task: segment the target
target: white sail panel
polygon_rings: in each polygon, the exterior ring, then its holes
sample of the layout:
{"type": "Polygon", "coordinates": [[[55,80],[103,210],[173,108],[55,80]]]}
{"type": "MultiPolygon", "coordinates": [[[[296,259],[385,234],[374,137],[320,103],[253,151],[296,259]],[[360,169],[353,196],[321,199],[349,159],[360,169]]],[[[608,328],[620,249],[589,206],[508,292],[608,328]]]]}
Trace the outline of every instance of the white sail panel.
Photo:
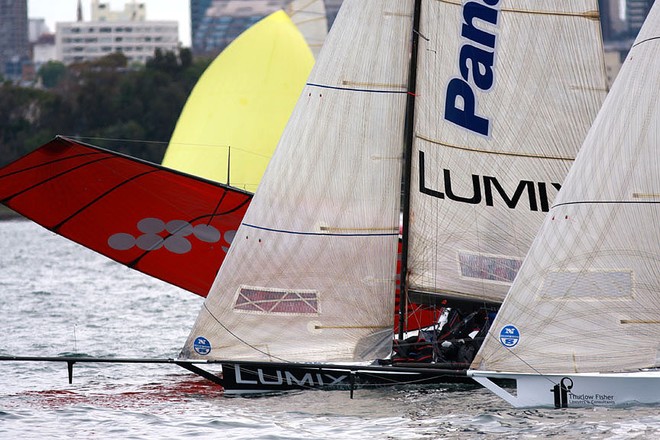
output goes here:
{"type": "Polygon", "coordinates": [[[332,29],[274,155],[183,350],[183,357],[231,358],[297,361],[364,360],[389,354],[393,321],[404,117],[412,30],[412,1],[390,0],[346,0],[332,29]]]}
{"type": "Polygon", "coordinates": [[[409,289],[485,301],[502,301],[606,94],[606,81],[596,0],[563,2],[531,0],[525,1],[456,1],[424,2],[420,42],[414,149],[413,153],[410,228],[409,289]]]}
{"type": "Polygon", "coordinates": [[[317,58],[323,45],[328,32],[327,15],[324,0],[293,0],[286,8],[285,10],[293,22],[303,35],[315,58],[317,58]]]}
{"type": "Polygon", "coordinates": [[[658,153],[660,136],[660,6],[656,3],[629,54],[557,198],[556,204],[547,216],[524,264],[491,329],[491,334],[473,363],[473,369],[516,372],[619,372],[659,366],[660,340],[660,157],[658,153]],[[498,340],[501,329],[507,325],[516,326],[519,336],[518,344],[506,349],[498,340]]]}

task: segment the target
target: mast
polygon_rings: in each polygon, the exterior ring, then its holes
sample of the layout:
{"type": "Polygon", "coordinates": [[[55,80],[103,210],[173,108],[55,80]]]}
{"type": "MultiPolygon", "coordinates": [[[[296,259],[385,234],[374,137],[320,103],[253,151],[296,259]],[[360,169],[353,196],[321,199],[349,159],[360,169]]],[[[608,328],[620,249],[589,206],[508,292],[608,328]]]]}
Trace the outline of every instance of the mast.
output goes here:
{"type": "Polygon", "coordinates": [[[402,206],[403,210],[402,243],[399,309],[399,338],[402,339],[405,327],[405,320],[407,316],[407,306],[408,300],[406,279],[407,275],[408,247],[408,231],[410,208],[412,153],[414,138],[414,116],[416,85],[418,49],[419,43],[419,33],[421,10],[421,0],[415,0],[413,16],[413,29],[409,70],[406,111],[404,160],[403,179],[403,191],[402,206]]]}
{"type": "Polygon", "coordinates": [[[414,137],[410,172],[409,209],[406,245],[405,294],[410,303],[460,308],[466,311],[488,304],[501,304],[600,106],[605,95],[600,31],[594,14],[595,0],[578,0],[566,4],[545,0],[530,3],[520,11],[512,11],[504,1],[479,0],[466,2],[435,1],[422,3],[424,18],[420,28],[415,96],[414,137]],[[532,41],[537,50],[530,52],[520,41],[532,41]]]}
{"type": "MultiPolygon", "coordinates": [[[[236,236],[242,237],[231,245],[230,258],[226,259],[184,346],[181,356],[193,358],[304,362],[346,362],[369,361],[389,355],[392,349],[394,296],[393,259],[399,233],[403,148],[411,52],[414,1],[393,0],[375,1],[345,0],[302,94],[305,98],[299,99],[236,236]],[[199,346],[199,336],[209,342],[212,350],[199,346]],[[358,112],[364,115],[359,118],[350,117],[358,112]]],[[[234,150],[231,163],[237,163],[234,150]]]]}

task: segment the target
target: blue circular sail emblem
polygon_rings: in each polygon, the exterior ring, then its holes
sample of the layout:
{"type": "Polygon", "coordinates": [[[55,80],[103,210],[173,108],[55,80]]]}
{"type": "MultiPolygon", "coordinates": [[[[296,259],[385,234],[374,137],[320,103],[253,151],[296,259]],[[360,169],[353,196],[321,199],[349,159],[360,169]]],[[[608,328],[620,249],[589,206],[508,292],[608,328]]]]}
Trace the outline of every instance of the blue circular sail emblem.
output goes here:
{"type": "Polygon", "coordinates": [[[520,339],[520,333],[518,329],[513,325],[506,325],[501,329],[499,338],[502,345],[508,348],[511,348],[517,345],[520,339]]]}
{"type": "Polygon", "coordinates": [[[201,337],[197,337],[194,342],[194,351],[199,354],[202,355],[207,355],[209,354],[211,350],[211,345],[207,338],[201,337]]]}

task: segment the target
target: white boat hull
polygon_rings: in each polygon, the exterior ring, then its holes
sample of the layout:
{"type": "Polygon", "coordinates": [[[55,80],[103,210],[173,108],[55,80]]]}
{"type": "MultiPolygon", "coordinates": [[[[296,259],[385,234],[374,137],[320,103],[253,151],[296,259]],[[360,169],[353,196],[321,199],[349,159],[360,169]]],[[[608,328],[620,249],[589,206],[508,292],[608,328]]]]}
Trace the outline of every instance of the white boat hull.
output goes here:
{"type": "Polygon", "coordinates": [[[660,370],[646,371],[631,373],[611,373],[605,374],[593,373],[571,374],[551,374],[547,375],[510,373],[469,370],[467,375],[515,407],[576,407],[617,406],[632,404],[660,404],[660,370]],[[516,389],[514,394],[492,382],[491,379],[505,379],[516,380],[516,389]]]}

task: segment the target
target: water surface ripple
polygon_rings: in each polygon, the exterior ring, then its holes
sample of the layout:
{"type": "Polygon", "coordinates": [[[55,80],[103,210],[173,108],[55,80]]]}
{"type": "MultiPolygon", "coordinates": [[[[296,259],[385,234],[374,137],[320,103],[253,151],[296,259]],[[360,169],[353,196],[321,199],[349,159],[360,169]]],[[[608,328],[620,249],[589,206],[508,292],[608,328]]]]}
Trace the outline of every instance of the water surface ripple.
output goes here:
{"type": "MultiPolygon", "coordinates": [[[[358,390],[352,400],[347,391],[301,392],[263,398],[229,398],[208,382],[173,365],[75,365],[73,385],[68,384],[65,364],[0,362],[0,439],[52,439],[146,439],[217,438],[240,439],[534,439],[550,437],[560,439],[641,439],[660,438],[660,409],[656,407],[634,407],[607,409],[515,410],[483,389],[466,387],[358,390]]],[[[27,221],[0,221],[0,355],[53,356],[68,354],[110,357],[176,357],[201,306],[203,299],[131,270],[53,234],[27,221]]]]}

